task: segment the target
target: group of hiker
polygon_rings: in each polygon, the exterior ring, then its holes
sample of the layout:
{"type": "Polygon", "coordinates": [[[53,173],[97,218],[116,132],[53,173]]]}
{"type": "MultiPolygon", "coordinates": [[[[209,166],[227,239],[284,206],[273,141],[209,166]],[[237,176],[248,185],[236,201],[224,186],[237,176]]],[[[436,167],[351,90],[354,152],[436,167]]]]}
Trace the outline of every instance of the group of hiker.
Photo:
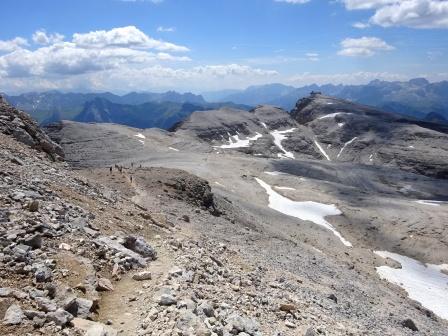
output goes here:
{"type": "MultiPolygon", "coordinates": [[[[114,168],[119,172],[122,174],[123,174],[123,170],[128,168],[115,164],[114,166],[110,166],[109,168],[110,174],[112,174],[114,170],[114,168]]],[[[130,179],[131,184],[133,181],[133,177],[131,174],[130,179]]],[[[131,168],[135,167],[134,166],[134,163],[131,163],[131,168]]],[[[142,166],[140,165],[139,167],[141,168],[142,166]]]]}

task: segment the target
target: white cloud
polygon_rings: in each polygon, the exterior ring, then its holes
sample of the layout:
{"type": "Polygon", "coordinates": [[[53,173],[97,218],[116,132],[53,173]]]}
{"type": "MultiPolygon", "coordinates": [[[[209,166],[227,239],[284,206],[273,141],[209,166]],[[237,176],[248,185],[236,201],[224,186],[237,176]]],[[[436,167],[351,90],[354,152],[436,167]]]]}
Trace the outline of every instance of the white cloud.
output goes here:
{"type": "Polygon", "coordinates": [[[61,42],[64,40],[64,35],[57,33],[51,34],[47,34],[45,30],[39,30],[34,33],[32,37],[33,41],[37,44],[43,45],[47,45],[56,43],[61,42]]]}
{"type": "Polygon", "coordinates": [[[157,32],[173,32],[177,29],[174,27],[168,27],[160,26],[157,28],[157,32]]]}
{"type": "Polygon", "coordinates": [[[359,29],[365,29],[370,27],[370,24],[368,23],[358,22],[356,22],[352,24],[353,27],[359,29]]]}
{"type": "Polygon", "coordinates": [[[403,26],[415,28],[448,28],[448,0],[342,0],[348,10],[374,10],[374,13],[368,22],[385,27],[398,26],[403,26]]]}
{"type": "Polygon", "coordinates": [[[185,51],[189,49],[171,43],[152,39],[135,27],[125,27],[104,31],[99,31],[82,34],[74,34],[72,41],[61,41],[46,34],[36,34],[36,41],[49,44],[34,49],[26,48],[27,43],[25,39],[18,38],[10,41],[1,41],[0,46],[7,52],[0,56],[0,90],[11,92],[54,89],[69,90],[108,90],[121,91],[132,90],[185,88],[186,90],[227,87],[245,87],[254,83],[267,83],[279,74],[275,71],[238,64],[223,64],[186,67],[184,63],[192,60],[187,56],[170,53],[173,51],[185,51]]]}
{"type": "Polygon", "coordinates": [[[175,89],[189,91],[211,90],[225,88],[243,88],[255,84],[266,84],[276,79],[278,75],[276,71],[260,69],[238,64],[207,65],[188,68],[179,68],[167,67],[158,64],[150,66],[141,67],[129,66],[121,66],[116,68],[70,76],[50,77],[46,76],[20,77],[15,78],[7,77],[0,80],[0,90],[8,92],[25,92],[57,89],[62,90],[85,91],[116,91],[125,92],[139,90],[170,90],[175,89]]]}
{"type": "Polygon", "coordinates": [[[319,59],[319,54],[317,53],[311,52],[309,52],[305,54],[308,60],[311,61],[319,61],[320,57],[319,59]]]}
{"type": "Polygon", "coordinates": [[[0,52],[10,52],[19,49],[28,45],[28,41],[25,39],[21,37],[17,37],[11,40],[0,40],[0,52]]]}
{"type": "Polygon", "coordinates": [[[78,46],[84,48],[95,48],[116,47],[120,47],[138,49],[154,49],[162,51],[181,52],[190,51],[187,47],[151,38],[134,26],[115,28],[108,31],[103,30],[99,31],[95,31],[83,34],[77,33],[73,35],[73,42],[78,46]]]}
{"type": "Polygon", "coordinates": [[[308,2],[311,0],[273,0],[276,2],[282,2],[292,4],[303,4],[308,2]]]}
{"type": "Polygon", "coordinates": [[[338,51],[338,55],[345,56],[372,56],[379,51],[389,51],[395,48],[379,38],[375,37],[362,37],[360,38],[347,38],[343,40],[340,44],[342,49],[338,51]]]}
{"type": "Polygon", "coordinates": [[[63,76],[76,75],[113,69],[123,66],[153,66],[159,62],[182,62],[191,61],[189,57],[172,55],[164,50],[185,51],[189,49],[167,42],[153,40],[135,27],[114,28],[109,31],[100,31],[83,34],[74,34],[72,42],[61,42],[61,34],[47,34],[42,30],[35,33],[33,37],[36,43],[51,44],[33,50],[22,48],[28,44],[25,39],[19,38],[9,41],[0,41],[0,49],[10,53],[0,56],[0,73],[2,77],[63,76]],[[150,51],[152,49],[158,52],[150,51]]]}

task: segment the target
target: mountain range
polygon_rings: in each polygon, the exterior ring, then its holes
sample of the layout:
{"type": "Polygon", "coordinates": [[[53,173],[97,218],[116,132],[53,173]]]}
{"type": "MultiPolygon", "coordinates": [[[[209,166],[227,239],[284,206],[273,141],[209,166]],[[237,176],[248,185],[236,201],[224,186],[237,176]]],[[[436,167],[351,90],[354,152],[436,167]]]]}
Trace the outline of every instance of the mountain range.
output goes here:
{"type": "Polygon", "coordinates": [[[122,96],[107,92],[103,93],[64,93],[56,91],[51,91],[40,93],[26,93],[16,96],[3,95],[10,104],[28,113],[43,126],[61,120],[73,120],[85,122],[109,122],[131,126],[147,128],[152,127],[169,128],[193,112],[217,108],[224,106],[230,106],[250,110],[250,106],[228,102],[210,103],[206,102],[202,96],[189,93],[180,93],[173,91],[162,93],[144,93],[132,92],[122,96]]]}
{"type": "Polygon", "coordinates": [[[390,82],[375,80],[366,85],[311,85],[298,88],[281,84],[272,84],[248,87],[244,90],[228,90],[204,93],[201,95],[171,91],[162,93],[140,92],[132,92],[121,96],[109,92],[99,93],[64,93],[56,91],[37,93],[26,93],[15,96],[3,95],[12,105],[28,113],[43,126],[61,120],[103,123],[105,122],[121,124],[133,127],[147,128],[154,127],[169,129],[196,111],[212,110],[227,107],[248,110],[257,105],[266,104],[280,107],[288,111],[293,109],[297,100],[314,91],[351,101],[376,107],[382,110],[441,124],[448,123],[448,82],[431,83],[422,77],[405,82],[390,82]]]}
{"type": "Polygon", "coordinates": [[[394,112],[423,119],[429,114],[431,119],[445,122],[448,117],[448,81],[432,83],[423,78],[416,78],[405,82],[392,82],[375,80],[365,85],[335,85],[331,84],[321,85],[314,84],[298,88],[281,84],[272,84],[257,86],[251,86],[244,90],[230,92],[226,91],[202,93],[203,97],[211,101],[229,101],[249,105],[268,104],[281,107],[287,110],[291,110],[298,99],[305,97],[312,91],[318,91],[324,94],[344,99],[363,104],[374,106],[387,111],[394,112]]]}

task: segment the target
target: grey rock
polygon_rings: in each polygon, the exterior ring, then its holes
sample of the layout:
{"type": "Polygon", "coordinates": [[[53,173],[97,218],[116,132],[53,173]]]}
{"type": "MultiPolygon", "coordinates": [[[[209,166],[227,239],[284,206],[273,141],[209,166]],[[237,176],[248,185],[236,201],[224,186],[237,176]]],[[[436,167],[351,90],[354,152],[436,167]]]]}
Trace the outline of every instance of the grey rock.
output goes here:
{"type": "Polygon", "coordinates": [[[159,305],[166,306],[174,305],[177,303],[177,299],[171,294],[165,294],[165,293],[161,295],[158,301],[159,305]]]}
{"type": "Polygon", "coordinates": [[[413,331],[418,331],[419,329],[417,327],[415,323],[412,319],[406,319],[401,322],[402,326],[409,329],[413,331]]]}
{"type": "Polygon", "coordinates": [[[67,300],[64,305],[63,308],[71,314],[76,317],[85,318],[87,318],[90,314],[95,303],[91,300],[83,298],[73,298],[67,300]]]}
{"type": "Polygon", "coordinates": [[[227,327],[231,333],[235,332],[239,333],[241,332],[245,332],[252,336],[256,334],[260,327],[259,323],[251,318],[243,317],[237,314],[238,313],[233,313],[226,319],[227,327]]]}
{"type": "Polygon", "coordinates": [[[152,276],[151,273],[152,272],[146,271],[142,271],[144,272],[140,272],[133,275],[132,278],[133,279],[137,281],[141,281],[150,280],[152,276]]]}
{"type": "Polygon", "coordinates": [[[21,308],[16,304],[12,304],[6,311],[4,316],[3,323],[3,324],[8,325],[16,325],[21,324],[25,316],[21,308]]]}
{"type": "Polygon", "coordinates": [[[42,236],[39,234],[35,234],[28,237],[23,240],[23,244],[29,246],[34,249],[40,249],[42,246],[42,236]]]}
{"type": "Polygon", "coordinates": [[[28,210],[31,212],[37,212],[39,209],[39,202],[38,200],[34,200],[31,202],[30,203],[28,207],[28,210]]]}
{"type": "Polygon", "coordinates": [[[146,260],[139,254],[128,248],[127,248],[119,243],[119,242],[108,237],[100,237],[95,240],[95,243],[100,246],[105,246],[113,250],[121,253],[126,256],[131,257],[138,265],[142,267],[146,266],[146,260]]]}
{"type": "Polygon", "coordinates": [[[58,308],[57,310],[53,312],[49,312],[47,315],[47,320],[53,322],[57,325],[60,326],[64,326],[68,324],[73,318],[73,315],[61,308],[58,308]]]}
{"type": "Polygon", "coordinates": [[[34,276],[35,274],[35,281],[38,283],[45,282],[49,282],[52,278],[52,272],[50,268],[46,266],[40,265],[36,270],[34,276]]]}
{"type": "Polygon", "coordinates": [[[203,301],[197,308],[198,314],[202,314],[208,317],[213,317],[214,315],[214,309],[212,305],[207,301],[203,301]]]}
{"type": "Polygon", "coordinates": [[[47,312],[52,312],[56,311],[57,307],[57,306],[55,302],[47,298],[43,297],[36,297],[35,300],[39,309],[42,311],[47,312]]]}
{"type": "Polygon", "coordinates": [[[143,237],[135,236],[130,236],[124,237],[124,243],[123,245],[127,248],[137,253],[146,258],[150,258],[154,261],[156,259],[157,255],[156,251],[145,241],[143,237]]]}

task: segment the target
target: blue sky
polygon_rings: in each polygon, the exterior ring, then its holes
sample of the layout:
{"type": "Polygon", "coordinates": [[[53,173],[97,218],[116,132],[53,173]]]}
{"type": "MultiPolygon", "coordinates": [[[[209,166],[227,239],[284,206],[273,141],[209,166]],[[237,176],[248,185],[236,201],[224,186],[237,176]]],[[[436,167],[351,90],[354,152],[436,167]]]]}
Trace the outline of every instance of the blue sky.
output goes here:
{"type": "Polygon", "coordinates": [[[0,24],[0,91],[12,92],[53,89],[83,91],[99,91],[108,90],[116,92],[175,89],[182,91],[202,91],[245,87],[249,85],[278,82],[297,86],[314,83],[364,83],[377,78],[387,80],[406,80],[413,77],[424,76],[433,81],[448,79],[448,0],[344,0],[336,1],[312,0],[118,0],[3,0],[1,5],[2,17],[0,24]]]}

